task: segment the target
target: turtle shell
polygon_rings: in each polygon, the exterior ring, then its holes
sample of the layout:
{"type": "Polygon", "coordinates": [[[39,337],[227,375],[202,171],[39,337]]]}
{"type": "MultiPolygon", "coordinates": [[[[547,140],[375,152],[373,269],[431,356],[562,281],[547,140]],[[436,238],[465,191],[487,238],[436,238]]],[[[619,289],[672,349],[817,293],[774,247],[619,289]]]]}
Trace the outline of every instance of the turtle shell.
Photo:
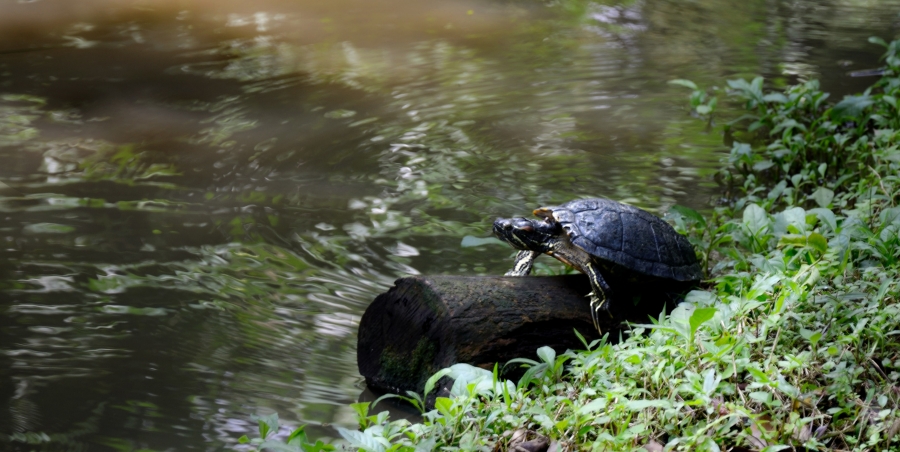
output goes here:
{"type": "Polygon", "coordinates": [[[643,274],[680,281],[696,281],[702,279],[702,272],[693,248],[685,236],[678,233],[662,219],[641,209],[607,199],[595,198],[574,200],[558,206],[542,207],[534,212],[540,216],[550,217],[560,223],[574,245],[584,250],[597,259],[643,274]]]}

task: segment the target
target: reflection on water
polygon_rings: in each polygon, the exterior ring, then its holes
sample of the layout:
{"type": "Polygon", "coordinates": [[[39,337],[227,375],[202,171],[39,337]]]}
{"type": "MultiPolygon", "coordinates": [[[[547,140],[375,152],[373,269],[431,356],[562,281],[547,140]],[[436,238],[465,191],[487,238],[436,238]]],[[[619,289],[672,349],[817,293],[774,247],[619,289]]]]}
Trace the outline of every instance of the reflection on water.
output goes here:
{"type": "MultiPolygon", "coordinates": [[[[898,2],[741,1],[515,2],[425,2],[406,0],[315,2],[44,1],[0,4],[0,240],[4,244],[0,266],[0,443],[18,450],[219,449],[254,429],[248,415],[276,410],[290,423],[311,423],[314,435],[334,435],[325,424],[355,425],[349,404],[363,391],[355,363],[355,326],[368,303],[404,274],[495,274],[507,271],[511,250],[485,240],[493,217],[525,214],[536,205],[585,196],[607,196],[662,213],[675,202],[703,210],[717,191],[710,178],[724,146],[684,109],[685,92],[665,81],[685,77],[710,87],[726,78],[764,74],[775,86],[820,76],[826,89],[840,93],[859,89],[871,81],[847,78],[846,71],[877,66],[878,49],[864,41],[872,33],[889,39],[896,31],[898,2]]],[[[542,271],[559,271],[550,261],[542,271]]]]}

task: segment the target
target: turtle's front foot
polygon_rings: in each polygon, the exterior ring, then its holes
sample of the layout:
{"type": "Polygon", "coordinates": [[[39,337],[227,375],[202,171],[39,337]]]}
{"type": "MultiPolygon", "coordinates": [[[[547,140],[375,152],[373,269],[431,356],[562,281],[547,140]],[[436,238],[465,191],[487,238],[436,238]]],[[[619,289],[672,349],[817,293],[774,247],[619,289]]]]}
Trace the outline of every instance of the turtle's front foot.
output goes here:
{"type": "Polygon", "coordinates": [[[526,276],[530,274],[535,259],[539,253],[527,250],[523,250],[518,252],[515,259],[514,267],[510,270],[506,272],[504,276],[526,276]]]}
{"type": "Polygon", "coordinates": [[[602,337],[603,333],[599,325],[598,315],[601,311],[612,317],[612,314],[609,310],[609,300],[605,297],[601,298],[595,295],[593,291],[588,295],[590,298],[590,304],[592,319],[595,328],[602,337]]]}

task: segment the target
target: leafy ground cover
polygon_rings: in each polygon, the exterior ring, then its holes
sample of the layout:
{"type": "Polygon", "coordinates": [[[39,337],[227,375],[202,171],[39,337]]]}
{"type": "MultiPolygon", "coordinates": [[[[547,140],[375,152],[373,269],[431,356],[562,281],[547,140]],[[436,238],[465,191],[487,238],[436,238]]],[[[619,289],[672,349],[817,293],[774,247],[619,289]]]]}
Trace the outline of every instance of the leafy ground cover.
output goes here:
{"type": "MultiPolygon", "coordinates": [[[[494,373],[458,364],[430,381],[448,373],[457,379],[450,397],[437,399],[434,410],[424,413],[424,422],[392,421],[367,403],[355,404],[360,424],[359,431],[339,430],[352,448],[366,451],[447,450],[533,450],[549,444],[551,450],[817,450],[900,451],[900,218],[900,110],[900,41],[889,43],[873,38],[872,42],[886,47],[884,76],[864,93],[833,102],[814,80],[776,92],[765,91],[763,79],[728,81],[728,96],[743,103],[747,113],[723,126],[732,149],[719,175],[726,195],[707,219],[690,209],[674,207],[670,219],[692,239],[710,275],[706,289],[690,292],[684,304],[649,325],[634,325],[632,333],[613,346],[603,340],[583,344],[585,349],[557,355],[549,347],[537,350],[537,360],[519,359],[509,364],[529,368],[518,382],[506,381],[494,373]]],[[[255,447],[279,450],[328,450],[334,446],[311,443],[300,430],[286,440],[265,440],[276,419],[261,419],[261,437],[250,441],[255,447]]],[[[685,79],[674,83],[691,88],[693,113],[713,123],[718,100],[685,79]]],[[[404,395],[421,407],[421,395],[404,395]]]]}

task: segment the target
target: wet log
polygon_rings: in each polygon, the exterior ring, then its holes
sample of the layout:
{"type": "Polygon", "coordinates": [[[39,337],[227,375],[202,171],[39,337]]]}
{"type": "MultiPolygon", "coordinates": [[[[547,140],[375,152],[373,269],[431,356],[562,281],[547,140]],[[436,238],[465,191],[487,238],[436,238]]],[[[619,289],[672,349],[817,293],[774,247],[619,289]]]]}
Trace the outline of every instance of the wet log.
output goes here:
{"type": "MultiPolygon", "coordinates": [[[[592,322],[587,295],[591,290],[587,276],[575,275],[544,277],[457,276],[412,276],[398,279],[393,287],[376,298],[360,320],[358,339],[358,366],[369,387],[376,390],[404,394],[408,389],[421,393],[428,378],[441,369],[457,363],[467,363],[488,369],[518,356],[536,359],[536,348],[547,345],[561,353],[567,349],[584,349],[573,330],[577,330],[589,341],[599,336],[592,322]]],[[[609,333],[609,341],[618,340],[626,322],[648,323],[648,316],[656,317],[665,309],[670,310],[677,297],[668,292],[658,292],[649,284],[630,287],[616,286],[616,297],[609,314],[600,316],[602,332],[609,333]]]]}

